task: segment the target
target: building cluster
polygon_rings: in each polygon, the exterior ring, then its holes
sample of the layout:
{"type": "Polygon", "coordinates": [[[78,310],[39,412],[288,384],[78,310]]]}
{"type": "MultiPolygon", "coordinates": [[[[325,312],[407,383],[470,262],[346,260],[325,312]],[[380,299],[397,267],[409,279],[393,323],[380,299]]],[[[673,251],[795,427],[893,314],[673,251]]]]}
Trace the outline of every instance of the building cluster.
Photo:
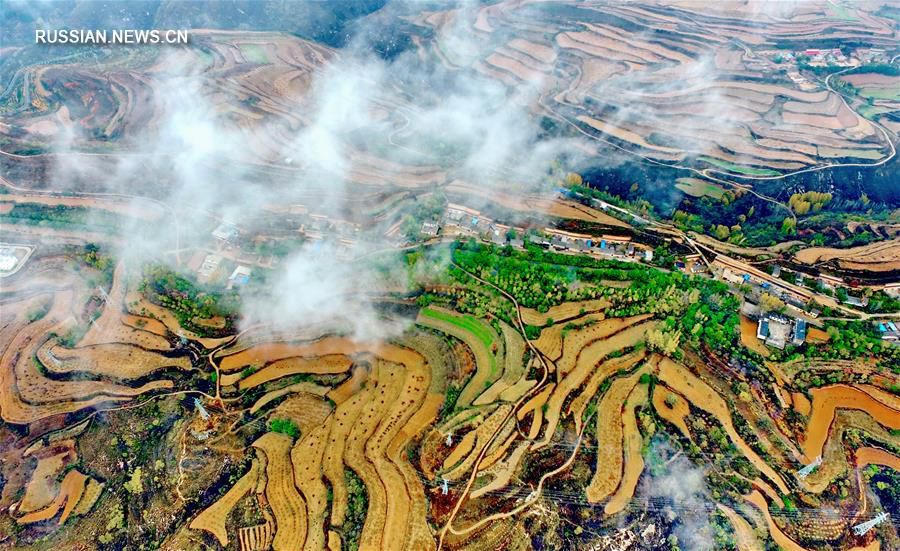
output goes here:
{"type": "MultiPolygon", "coordinates": [[[[350,250],[354,247],[360,231],[360,224],[351,221],[336,219],[326,214],[309,212],[306,206],[298,203],[277,209],[278,214],[286,215],[296,227],[295,236],[311,242],[324,241],[332,242],[335,246],[339,258],[350,257],[350,250]]],[[[222,223],[211,234],[219,244],[220,248],[231,249],[237,246],[242,233],[234,226],[227,223],[222,223]]]]}
{"type": "Polygon", "coordinates": [[[768,346],[782,350],[789,344],[793,346],[800,346],[805,342],[809,325],[805,319],[792,317],[781,313],[769,311],[762,311],[760,307],[750,302],[745,302],[741,308],[741,313],[757,323],[756,337],[768,346]]]}
{"type": "Polygon", "coordinates": [[[480,238],[497,243],[506,243],[506,234],[512,227],[498,223],[474,209],[461,205],[450,203],[442,216],[440,224],[433,222],[425,222],[422,231],[426,231],[425,226],[429,226],[429,232],[436,236],[443,229],[445,234],[462,234],[480,238]]]}
{"type": "Polygon", "coordinates": [[[854,67],[860,64],[886,62],[886,50],[877,48],[857,48],[847,56],[840,48],[808,48],[802,51],[772,50],[764,50],[755,52],[755,54],[777,65],[786,64],[792,65],[802,58],[811,66],[825,66],[854,67]]]}
{"type": "MultiPolygon", "coordinates": [[[[196,273],[200,283],[225,280],[228,289],[242,286],[248,283],[254,266],[269,268],[276,262],[274,254],[260,254],[255,250],[243,246],[242,238],[247,241],[241,230],[232,224],[222,223],[211,232],[213,243],[213,251],[198,251],[189,263],[189,268],[196,273]],[[219,269],[224,260],[227,260],[228,271],[219,269]],[[231,275],[224,279],[229,270],[231,275]]],[[[311,252],[322,251],[323,254],[332,254],[339,259],[348,259],[352,257],[360,228],[359,224],[344,220],[335,219],[325,214],[310,213],[304,205],[295,204],[277,209],[279,214],[287,216],[293,223],[298,225],[294,231],[288,230],[286,238],[299,240],[307,243],[311,252]],[[323,247],[326,242],[329,246],[323,247]]],[[[258,237],[256,241],[272,241],[269,239],[258,237]]]]}
{"type": "Polygon", "coordinates": [[[857,67],[861,65],[884,63],[889,61],[887,52],[881,48],[857,48],[847,55],[840,48],[809,48],[802,51],[766,50],[755,52],[755,56],[746,64],[748,69],[755,70],[762,70],[787,67],[786,75],[798,88],[804,91],[817,90],[819,86],[802,75],[796,65],[798,60],[802,60],[810,66],[815,67],[857,67]]]}
{"type": "Polygon", "coordinates": [[[803,55],[809,59],[809,66],[830,66],[849,67],[859,65],[860,61],[857,57],[847,57],[839,48],[825,49],[810,48],[803,51],[803,55]]]}
{"type": "Polygon", "coordinates": [[[253,267],[235,262],[231,259],[226,260],[224,256],[215,252],[197,251],[188,263],[188,268],[196,274],[198,282],[203,284],[221,281],[230,270],[231,275],[225,280],[227,289],[246,285],[250,280],[253,267]]]}
{"type": "Polygon", "coordinates": [[[787,74],[788,78],[803,91],[810,91],[815,90],[819,87],[817,85],[809,81],[808,79],[801,75],[799,71],[793,70],[795,71],[788,71],[787,74]]]}
{"type": "Polygon", "coordinates": [[[701,259],[700,254],[688,254],[683,258],[675,261],[675,268],[687,274],[696,275],[708,272],[708,267],[701,259]]]}
{"type": "Polygon", "coordinates": [[[869,64],[880,63],[886,63],[889,61],[887,51],[882,48],[859,48],[854,51],[854,56],[859,59],[861,63],[869,64]]]}
{"type": "Polygon", "coordinates": [[[232,258],[227,259],[221,254],[205,251],[196,251],[188,263],[188,269],[196,273],[198,282],[203,284],[222,281],[225,275],[231,271],[231,275],[227,278],[226,283],[228,289],[248,283],[252,272],[252,267],[235,262],[232,258]],[[232,264],[236,267],[231,268],[232,264]]]}
{"type": "Polygon", "coordinates": [[[878,321],[874,323],[882,339],[887,341],[896,342],[900,342],[900,327],[898,327],[898,322],[888,320],[883,321],[878,321]]]}
{"type": "MultiPolygon", "coordinates": [[[[722,272],[722,279],[729,283],[740,286],[742,285],[750,287],[750,296],[758,299],[763,293],[774,296],[783,301],[785,305],[802,312],[806,311],[806,307],[807,297],[804,296],[785,286],[772,282],[752,273],[741,273],[726,267],[722,272]]],[[[819,311],[811,311],[807,313],[813,317],[818,316],[819,311]]]]}
{"type": "Polygon", "coordinates": [[[435,236],[442,232],[446,235],[465,235],[478,238],[497,245],[510,245],[517,248],[523,248],[526,242],[555,252],[587,254],[627,261],[642,260],[648,262],[653,259],[653,249],[645,245],[634,243],[629,236],[606,235],[596,236],[570,232],[546,227],[539,230],[522,228],[498,223],[474,209],[460,205],[450,203],[440,223],[426,222],[422,228],[422,233],[431,236],[435,236]]]}
{"type": "Polygon", "coordinates": [[[776,313],[769,312],[759,317],[757,324],[757,338],[761,340],[767,345],[775,348],[782,349],[789,343],[793,346],[798,346],[804,343],[807,335],[807,324],[806,320],[794,318],[790,318],[776,313]]]}

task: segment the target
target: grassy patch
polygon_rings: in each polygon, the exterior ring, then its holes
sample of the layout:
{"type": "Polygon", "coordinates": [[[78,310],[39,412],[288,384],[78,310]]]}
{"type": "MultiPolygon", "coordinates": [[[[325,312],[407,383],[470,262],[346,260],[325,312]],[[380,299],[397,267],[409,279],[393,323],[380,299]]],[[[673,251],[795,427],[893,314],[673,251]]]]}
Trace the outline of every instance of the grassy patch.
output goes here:
{"type": "Polygon", "coordinates": [[[300,431],[295,422],[289,419],[283,419],[278,418],[270,420],[268,425],[269,431],[285,434],[295,439],[300,435],[300,431]]]}
{"type": "Polygon", "coordinates": [[[818,146],[818,152],[819,156],[827,158],[836,158],[849,157],[876,160],[881,158],[885,155],[880,150],[866,149],[841,149],[824,146],[818,146]]]}
{"type": "Polygon", "coordinates": [[[715,166],[732,172],[756,176],[776,176],[780,174],[779,172],[768,169],[761,169],[738,165],[737,165],[713,158],[702,156],[698,160],[706,162],[715,166]]]}
{"type": "Polygon", "coordinates": [[[264,50],[260,45],[242,43],[238,45],[241,53],[245,60],[250,63],[261,64],[268,64],[269,60],[264,50]]]}
{"type": "Polygon", "coordinates": [[[890,88],[868,87],[860,90],[859,95],[876,99],[880,99],[900,101],[900,91],[890,88]]]}
{"type": "Polygon", "coordinates": [[[487,350],[491,351],[493,344],[493,339],[490,333],[483,323],[473,316],[469,315],[453,315],[427,308],[421,311],[423,316],[430,317],[456,326],[474,335],[477,340],[482,343],[487,350]]]}
{"type": "Polygon", "coordinates": [[[0,222],[14,224],[21,224],[60,229],[75,229],[93,231],[104,233],[113,233],[124,224],[124,217],[109,211],[78,206],[52,205],[46,205],[35,203],[17,203],[7,212],[0,215],[0,222]]]}
{"type": "Polygon", "coordinates": [[[858,17],[850,12],[846,7],[835,3],[829,3],[827,7],[827,12],[830,16],[840,20],[849,21],[857,21],[858,17]]]}
{"type": "Polygon", "coordinates": [[[889,107],[873,105],[864,104],[858,107],[858,113],[867,119],[872,119],[882,114],[891,112],[893,111],[889,107]]]}
{"type": "Polygon", "coordinates": [[[676,181],[676,188],[693,197],[697,197],[708,196],[720,200],[726,190],[718,185],[708,181],[696,178],[678,178],[676,181]]]}

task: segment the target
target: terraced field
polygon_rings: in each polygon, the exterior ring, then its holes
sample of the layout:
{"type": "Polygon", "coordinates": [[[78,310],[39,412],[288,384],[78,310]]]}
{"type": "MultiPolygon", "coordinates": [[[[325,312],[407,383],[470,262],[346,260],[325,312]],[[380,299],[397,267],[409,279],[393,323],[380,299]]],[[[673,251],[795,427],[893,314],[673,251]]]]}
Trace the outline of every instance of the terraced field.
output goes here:
{"type": "MultiPolygon", "coordinates": [[[[30,443],[31,466],[13,483],[24,489],[15,503],[15,522],[23,527],[111,522],[101,515],[147,485],[167,484],[175,503],[202,503],[174,537],[179,546],[291,549],[358,548],[384,549],[479,548],[518,532],[535,511],[572,511],[596,531],[653,510],[645,505],[647,488],[676,456],[661,464],[653,449],[671,447],[700,465],[718,454],[715,464],[741,462],[739,476],[718,487],[734,501],[715,502],[748,549],[767,536],[782,545],[808,547],[815,536],[840,541],[836,523],[819,524],[813,511],[795,519],[783,517],[780,499],[831,500],[831,485],[852,476],[854,467],[895,468],[900,399],[876,381],[803,389],[796,386],[807,370],[831,369],[828,362],[766,360],[779,377],[776,384],[736,390],[734,375],[720,376],[717,353],[685,344],[667,353],[665,340],[693,305],[722,303],[724,295],[703,296],[674,283],[650,287],[644,278],[608,287],[601,300],[562,302],[543,313],[510,305],[515,317],[479,316],[453,308],[459,296],[442,283],[433,290],[436,303],[420,309],[403,334],[373,342],[307,328],[294,334],[256,330],[212,340],[182,332],[200,356],[184,353],[177,320],[128,289],[125,267],[119,266],[95,324],[75,343],[38,336],[78,324],[69,306],[85,292],[74,285],[41,294],[12,294],[1,335],[20,347],[3,355],[10,381],[0,413],[7,422],[66,428],[30,443]],[[174,400],[163,452],[141,469],[98,468],[88,447],[84,465],[78,443],[98,420],[139,410],[156,400],[174,400]],[[224,466],[230,474],[209,493],[203,468],[224,466]],[[796,465],[822,455],[822,465],[805,479],[795,477],[796,465]],[[527,338],[526,323],[545,316],[558,318],[527,338]],[[91,413],[90,404],[116,401],[127,410],[91,413]],[[864,444],[849,456],[846,448],[865,434],[864,444]],[[798,417],[768,415],[785,407],[798,417]],[[158,322],[136,324],[130,315],[158,322]],[[749,483],[741,493],[727,485],[749,483]],[[40,317],[31,313],[39,304],[46,310],[40,317]],[[487,526],[508,525],[508,533],[487,526]],[[764,388],[780,393],[772,400],[764,388]],[[759,399],[748,407],[747,394],[759,399]],[[136,402],[141,393],[154,398],[136,402]]],[[[735,315],[728,339],[737,347],[748,330],[735,315]]],[[[696,467],[715,485],[717,469],[696,467]]]]}
{"type": "MultiPolygon", "coordinates": [[[[17,181],[0,188],[0,215],[26,204],[120,217],[147,228],[91,246],[103,233],[34,225],[35,257],[0,286],[0,549],[480,550],[573,549],[729,549],[899,549],[900,402],[896,351],[856,320],[819,316],[805,344],[781,351],[762,345],[734,287],[663,261],[576,251],[535,239],[548,226],[683,257],[689,247],[775,261],[789,256],[810,268],[892,273],[900,269],[900,247],[890,221],[853,222],[889,239],[851,248],[801,246],[815,232],[798,223],[798,235],[767,249],[684,234],[635,201],[582,204],[558,186],[581,178],[565,165],[592,157],[618,164],[626,158],[693,171],[663,181],[698,203],[729,201],[757,193],[748,182],[847,162],[890,168],[889,124],[861,116],[847,86],[857,87],[872,109],[891,109],[897,77],[853,71],[827,82],[807,67],[799,79],[765,53],[842,42],[895,49],[897,32],[889,7],[847,2],[634,2],[503,0],[470,4],[392,2],[360,23],[392,21],[369,64],[334,70],[354,54],[284,32],[198,30],[175,54],[181,74],[153,48],[106,51],[85,63],[82,51],[11,69],[28,51],[4,48],[0,69],[12,77],[1,104],[0,145],[17,181]],[[128,151],[166,125],[173,92],[228,131],[207,133],[192,119],[177,129],[215,150],[234,132],[243,145],[214,171],[205,151],[185,164],[170,144],[147,156],[128,151]],[[448,202],[467,200],[504,221],[455,228],[464,238],[440,235],[417,241],[435,198],[435,222],[448,202]],[[238,194],[224,208],[194,196],[162,199],[170,178],[258,189],[265,205],[250,205],[238,194]],[[266,303],[278,277],[334,261],[348,267],[348,285],[333,293],[287,278],[284,300],[266,303]],[[528,156],[544,157],[543,143],[515,142],[509,155],[492,147],[529,130],[507,122],[506,108],[522,115],[560,159],[534,169],[528,156]],[[221,273],[251,264],[253,277],[244,283],[195,277],[209,256],[221,256],[221,273]],[[477,101],[498,103],[502,117],[446,117],[442,105],[477,101]],[[862,538],[850,530],[883,509],[891,519],[862,538]],[[103,187],[131,165],[139,167],[128,191],[103,187]],[[380,70],[421,66],[432,68],[421,82],[380,70]],[[477,126],[477,146],[453,144],[458,126],[477,126]],[[227,241],[212,233],[234,217],[237,236],[227,241]],[[63,175],[74,197],[47,191],[63,175]],[[347,94],[323,98],[320,87],[336,82],[347,94]],[[372,248],[362,255],[331,250],[352,243],[372,248]],[[156,243],[148,234],[173,228],[172,242],[156,243]],[[49,170],[61,162],[87,167],[83,173],[49,170]],[[332,207],[349,221],[333,221],[316,207],[332,207]],[[313,308],[291,302],[315,295],[313,308]],[[445,97],[430,80],[453,89],[445,97]]],[[[336,20],[320,24],[334,42],[347,38],[336,20]]],[[[714,266],[736,262],[718,254],[714,266]]]]}
{"type": "Polygon", "coordinates": [[[821,247],[812,247],[803,249],[796,254],[796,259],[805,264],[832,264],[843,269],[878,272],[887,272],[900,269],[900,240],[894,239],[889,241],[873,243],[868,245],[846,249],[840,249],[821,247]]]}
{"type": "MultiPolygon", "coordinates": [[[[0,377],[3,381],[3,388],[0,392],[0,416],[7,422],[25,424],[52,416],[78,411],[85,408],[125,401],[149,391],[170,389],[173,385],[172,381],[164,378],[154,379],[132,387],[105,380],[101,377],[113,376],[120,380],[143,378],[164,367],[190,368],[190,363],[184,358],[166,358],[158,351],[145,350],[128,344],[113,344],[67,349],[47,340],[48,334],[63,335],[77,328],[77,324],[69,312],[78,297],[71,290],[44,295],[43,301],[51,300],[51,306],[44,316],[31,324],[27,318],[28,313],[38,307],[34,297],[7,303],[3,309],[8,321],[2,329],[2,340],[8,345],[3,349],[0,377]],[[76,380],[64,382],[50,375],[78,373],[80,377],[76,380]]],[[[119,305],[109,303],[107,309],[117,309],[119,305]]]]}
{"type": "MultiPolygon", "coordinates": [[[[844,37],[860,31],[860,22],[832,18],[826,3],[785,7],[782,13],[746,13],[735,3],[711,16],[696,2],[676,2],[665,7],[649,2],[616,6],[594,2],[546,5],[503,1],[500,5],[479,8],[473,16],[460,18],[452,11],[445,17],[422,17],[422,23],[443,32],[450,25],[467,25],[479,39],[479,49],[455,61],[509,86],[539,86],[541,109],[556,120],[649,159],[745,176],[771,176],[831,163],[835,157],[870,162],[886,159],[891,152],[884,135],[868,121],[847,108],[836,94],[816,84],[802,88],[773,66],[768,67],[755,51],[771,49],[774,44],[799,51],[811,32],[824,39],[844,37]],[[530,22],[541,20],[539,29],[530,22]]],[[[884,98],[889,77],[863,74],[846,77],[876,98],[884,98]]],[[[868,14],[865,20],[868,40],[889,41],[891,23],[868,14]]],[[[707,193],[701,185],[684,183],[690,193],[707,193]]],[[[435,47],[447,54],[440,41],[435,47]]]]}

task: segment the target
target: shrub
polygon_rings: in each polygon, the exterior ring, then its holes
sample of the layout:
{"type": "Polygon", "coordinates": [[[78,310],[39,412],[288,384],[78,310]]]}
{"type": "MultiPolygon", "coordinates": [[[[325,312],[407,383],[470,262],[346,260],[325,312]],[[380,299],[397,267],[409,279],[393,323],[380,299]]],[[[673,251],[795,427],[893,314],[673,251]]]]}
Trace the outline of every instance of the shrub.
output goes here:
{"type": "Polygon", "coordinates": [[[269,431],[288,435],[293,438],[297,438],[300,434],[300,431],[295,422],[289,419],[272,419],[269,423],[269,431]]]}

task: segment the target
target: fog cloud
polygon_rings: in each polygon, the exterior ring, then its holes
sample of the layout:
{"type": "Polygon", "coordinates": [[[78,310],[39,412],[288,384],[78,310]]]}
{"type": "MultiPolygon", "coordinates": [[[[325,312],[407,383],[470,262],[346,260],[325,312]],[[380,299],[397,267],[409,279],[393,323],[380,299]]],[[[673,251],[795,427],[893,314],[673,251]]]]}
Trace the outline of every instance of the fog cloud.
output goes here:
{"type": "Polygon", "coordinates": [[[708,504],[712,503],[705,480],[706,474],[703,469],[695,466],[683,455],[673,456],[674,452],[668,444],[659,440],[653,440],[651,444],[650,456],[658,458],[672,457],[664,465],[657,469],[651,469],[651,476],[643,479],[641,494],[654,501],[661,500],[663,509],[676,524],[674,534],[678,537],[680,548],[693,551],[714,550],[713,529],[709,522],[708,504]]]}
{"type": "MultiPolygon", "coordinates": [[[[541,87],[535,82],[512,89],[472,70],[443,66],[438,59],[421,60],[419,51],[410,50],[388,61],[374,55],[372,45],[359,37],[310,74],[310,86],[302,98],[286,93],[278,101],[293,103],[288,117],[279,117],[276,109],[255,120],[241,111],[228,89],[228,78],[202,71],[196,58],[182,50],[172,50],[145,75],[154,94],[150,122],[140,130],[130,127],[117,147],[129,149],[102,159],[72,153],[84,147],[85,137],[73,129],[56,143],[55,189],[69,189],[74,181],[102,183],[102,188],[123,194],[153,194],[166,204],[167,214],[152,229],[137,221],[122,230],[123,245],[117,253],[135,267],[149,260],[183,260],[190,247],[211,248],[210,231],[223,221],[246,229],[272,209],[302,203],[310,213],[322,212],[338,218],[357,207],[353,201],[373,188],[359,182],[358,171],[375,165],[381,188],[403,187],[404,172],[416,167],[432,167],[447,183],[458,178],[485,188],[535,190],[544,182],[551,160],[582,151],[573,140],[544,139],[534,108],[541,87]]],[[[277,265],[262,295],[245,296],[245,324],[266,323],[281,330],[293,325],[334,323],[348,327],[359,338],[376,338],[398,329],[380,318],[366,297],[379,294],[378,279],[365,263],[351,259],[396,245],[365,226],[348,251],[329,239],[300,246],[277,265]]],[[[473,11],[466,6],[459,13],[458,24],[451,25],[438,40],[447,55],[456,59],[481,48],[467,21],[473,11]]]]}

